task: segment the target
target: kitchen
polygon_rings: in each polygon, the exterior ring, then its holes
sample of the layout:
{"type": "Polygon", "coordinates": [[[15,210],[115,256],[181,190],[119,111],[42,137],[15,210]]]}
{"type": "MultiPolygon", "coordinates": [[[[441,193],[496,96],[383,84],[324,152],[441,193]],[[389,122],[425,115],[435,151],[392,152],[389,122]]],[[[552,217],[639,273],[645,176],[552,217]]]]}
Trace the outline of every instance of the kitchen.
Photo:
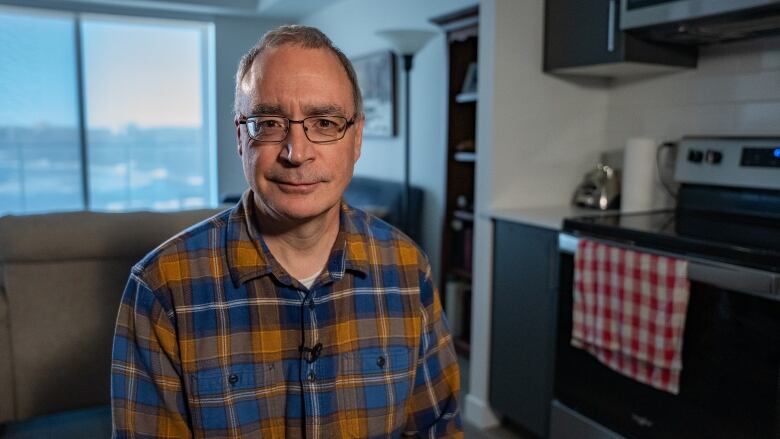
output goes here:
{"type": "MultiPolygon", "coordinates": [[[[737,190],[747,197],[761,196],[752,215],[760,225],[777,221],[776,202],[763,196],[777,190],[780,179],[776,170],[777,136],[780,40],[770,35],[732,42],[699,46],[696,67],[676,70],[662,64],[637,72],[634,64],[584,63],[581,52],[559,73],[590,73],[611,79],[589,79],[559,74],[551,78],[531,71],[531,66],[515,65],[514,77],[533,78],[508,96],[495,96],[523,122],[501,125],[515,137],[516,150],[493,148],[492,174],[477,181],[492,189],[478,192],[492,199],[483,206],[482,224],[476,224],[477,267],[472,332],[481,335],[485,345],[472,340],[472,357],[486,372],[472,366],[471,391],[466,402],[467,420],[476,412],[489,424],[496,411],[537,437],[776,437],[776,417],[763,417],[763,430],[731,430],[696,416],[669,403],[667,416],[632,410],[630,401],[651,399],[655,389],[634,393],[616,384],[626,378],[610,371],[604,381],[599,375],[571,372],[584,366],[589,371],[607,368],[582,362],[582,350],[567,347],[571,330],[571,308],[563,311],[565,290],[572,290],[572,254],[578,237],[596,237],[614,242],[643,242],[633,234],[640,229],[655,248],[670,251],[661,244],[675,229],[674,221],[650,225],[650,215],[616,216],[601,221],[562,221],[584,213],[568,207],[573,193],[565,193],[559,182],[576,174],[563,167],[555,168],[552,162],[566,158],[571,163],[592,153],[591,166],[581,165],[583,174],[598,162],[625,165],[645,164],[631,177],[624,168],[624,196],[623,203],[636,203],[637,186],[626,187],[626,180],[644,184],[637,210],[658,210],[675,206],[659,178],[647,184],[646,173],[660,174],[674,191],[678,182],[688,183],[681,199],[697,215],[677,217],[678,239],[684,240],[686,229],[706,230],[706,240],[730,242],[737,247],[745,245],[768,258],[769,271],[760,273],[758,282],[769,297],[777,291],[777,226],[750,226],[736,234],[758,234],[761,244],[735,243],[729,227],[690,223],[702,211],[722,210],[721,217],[735,214],[722,206],[742,205],[716,191],[719,202],[702,201],[711,198],[696,191],[696,184],[755,188],[737,190]],[[653,148],[666,142],[678,143],[677,168],[717,168],[718,154],[724,148],[737,164],[752,152],[749,138],[756,137],[765,164],[754,173],[741,173],[741,180],[704,179],[683,172],[675,176],[674,154],[653,148]],[[678,416],[699,429],[697,434],[670,427],[668,420],[678,416]],[[531,110],[543,114],[547,122],[523,123],[531,110]],[[493,285],[491,301],[483,300],[483,285],[493,285]],[[529,392],[540,400],[534,404],[518,396],[529,392]],[[476,318],[492,311],[492,318],[482,325],[476,318]],[[545,409],[544,402],[555,399],[551,412],[545,409]],[[581,405],[577,393],[593,400],[581,405]],[[621,406],[627,410],[619,415],[609,411],[621,406]],[[487,400],[493,410],[478,411],[487,400]],[[585,378],[593,384],[571,385],[585,378]],[[730,140],[711,138],[726,135],[738,137],[730,140]],[[612,390],[624,396],[612,399],[612,390]],[[483,244],[490,237],[493,245],[483,244]],[[491,361],[480,360],[490,354],[491,361]]],[[[513,39],[515,50],[543,60],[542,46],[550,50],[550,13],[577,12],[560,20],[554,55],[561,57],[566,43],[604,25],[596,40],[606,54],[609,43],[620,44],[638,33],[609,32],[606,25],[625,16],[627,2],[604,2],[598,16],[586,16],[587,5],[548,1],[546,40],[537,48],[529,47],[532,31],[513,39]]],[[[680,28],[681,13],[694,14],[720,2],[669,2],[635,2],[634,19],[644,10],[666,10],[666,28],[680,28]]],[[[770,389],[762,410],[776,410],[777,349],[764,347],[760,354],[774,359],[748,370],[773,370],[757,388],[770,389]]],[[[776,341],[777,303],[763,295],[756,306],[762,307],[760,322],[773,322],[754,333],[765,347],[776,341]]],[[[712,374],[687,379],[683,371],[681,399],[686,399],[686,381],[694,388],[698,378],[716,385],[712,374]]],[[[685,64],[691,62],[677,52],[674,57],[655,56],[669,63],[685,64]]],[[[690,267],[692,299],[700,294],[694,272],[700,268],[690,267]]],[[[643,29],[643,36],[662,34],[663,23],[656,21],[656,27],[643,29]]],[[[693,303],[688,315],[705,316],[707,311],[693,303]]],[[[743,12],[729,17],[731,26],[750,15],[743,12]]],[[[753,19],[771,21],[770,6],[753,19]]],[[[721,321],[717,333],[735,334],[721,321]]],[[[689,253],[702,252],[700,243],[685,251],[689,253]]],[[[707,270],[705,277],[712,283],[718,276],[707,270]]],[[[514,16],[532,13],[518,6],[514,16]]],[[[749,281],[742,277],[737,282],[744,290],[749,281]]],[[[690,361],[691,375],[697,371],[696,361],[690,361]]],[[[503,134],[494,128],[491,141],[503,134]]],[[[590,43],[577,41],[576,48],[586,47],[590,43]]],[[[626,61],[637,55],[625,51],[626,61]]],[[[742,2],[727,2],[735,8],[742,2]]]]}

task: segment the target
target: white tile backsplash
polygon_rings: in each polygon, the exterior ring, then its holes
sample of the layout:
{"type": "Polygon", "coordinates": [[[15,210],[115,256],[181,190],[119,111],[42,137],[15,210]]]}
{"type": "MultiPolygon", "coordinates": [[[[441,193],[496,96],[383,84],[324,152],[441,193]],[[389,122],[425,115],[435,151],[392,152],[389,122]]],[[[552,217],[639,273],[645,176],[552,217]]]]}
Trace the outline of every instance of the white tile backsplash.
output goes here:
{"type": "Polygon", "coordinates": [[[739,106],[737,114],[737,125],[746,132],[765,135],[774,135],[780,133],[780,101],[776,102],[754,102],[739,106]]]}
{"type": "Polygon", "coordinates": [[[685,135],[731,134],[736,135],[780,135],[780,36],[701,48],[698,68],[649,78],[616,80],[608,95],[607,134],[608,149],[619,148],[631,136],[644,136],[662,140],[675,139],[685,135]]]}

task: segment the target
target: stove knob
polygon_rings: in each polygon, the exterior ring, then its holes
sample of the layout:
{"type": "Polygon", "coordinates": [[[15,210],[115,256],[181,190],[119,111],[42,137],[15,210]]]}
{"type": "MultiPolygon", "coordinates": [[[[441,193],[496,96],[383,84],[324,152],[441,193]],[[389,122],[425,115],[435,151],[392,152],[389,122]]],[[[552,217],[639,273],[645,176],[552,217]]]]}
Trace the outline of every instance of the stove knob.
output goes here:
{"type": "Polygon", "coordinates": [[[702,151],[692,149],[688,151],[688,158],[687,156],[688,161],[696,163],[701,163],[704,157],[704,155],[702,151]]]}
{"type": "Polygon", "coordinates": [[[706,154],[706,158],[705,159],[707,163],[713,164],[717,164],[721,163],[722,159],[722,153],[718,151],[712,150],[708,150],[706,154]]]}

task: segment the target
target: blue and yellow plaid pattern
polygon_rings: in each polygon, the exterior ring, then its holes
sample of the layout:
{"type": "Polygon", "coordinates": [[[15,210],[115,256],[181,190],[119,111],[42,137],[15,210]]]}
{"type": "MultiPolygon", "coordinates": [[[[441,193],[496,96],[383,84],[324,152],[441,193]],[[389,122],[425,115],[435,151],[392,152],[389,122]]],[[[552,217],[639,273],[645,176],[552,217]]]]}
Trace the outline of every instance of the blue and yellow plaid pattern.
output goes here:
{"type": "Polygon", "coordinates": [[[237,206],[192,227],[161,245],[133,267],[120,305],[113,348],[111,384],[114,438],[248,437],[364,438],[413,436],[426,437],[462,437],[458,402],[459,372],[451,340],[427,260],[412,241],[386,223],[342,204],[339,235],[326,267],[309,290],[285,272],[262,241],[253,216],[252,193],[248,191],[237,206]],[[319,356],[311,353],[319,345],[319,356]]]}

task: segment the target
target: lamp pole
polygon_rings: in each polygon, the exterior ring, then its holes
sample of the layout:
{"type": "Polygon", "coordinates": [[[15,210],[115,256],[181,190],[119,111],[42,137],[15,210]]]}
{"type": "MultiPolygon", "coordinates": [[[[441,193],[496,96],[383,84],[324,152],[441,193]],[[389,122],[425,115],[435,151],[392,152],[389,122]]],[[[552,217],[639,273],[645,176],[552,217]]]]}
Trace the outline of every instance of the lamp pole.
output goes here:
{"type": "Polygon", "coordinates": [[[404,128],[405,132],[404,173],[404,189],[402,197],[402,220],[403,228],[408,234],[410,230],[411,189],[410,174],[410,125],[410,73],[412,66],[413,58],[414,54],[404,54],[403,57],[404,62],[405,80],[405,124],[404,128]]]}
{"type": "MultiPolygon", "coordinates": [[[[411,104],[410,99],[410,74],[414,54],[418,52],[437,33],[429,30],[417,29],[378,30],[377,35],[386,40],[403,59],[405,75],[405,133],[404,138],[405,142],[404,149],[404,188],[401,199],[401,218],[399,224],[404,232],[411,235],[411,195],[410,164],[411,160],[410,113],[411,104]]],[[[415,240],[420,238],[416,236],[411,237],[415,240]]]]}

